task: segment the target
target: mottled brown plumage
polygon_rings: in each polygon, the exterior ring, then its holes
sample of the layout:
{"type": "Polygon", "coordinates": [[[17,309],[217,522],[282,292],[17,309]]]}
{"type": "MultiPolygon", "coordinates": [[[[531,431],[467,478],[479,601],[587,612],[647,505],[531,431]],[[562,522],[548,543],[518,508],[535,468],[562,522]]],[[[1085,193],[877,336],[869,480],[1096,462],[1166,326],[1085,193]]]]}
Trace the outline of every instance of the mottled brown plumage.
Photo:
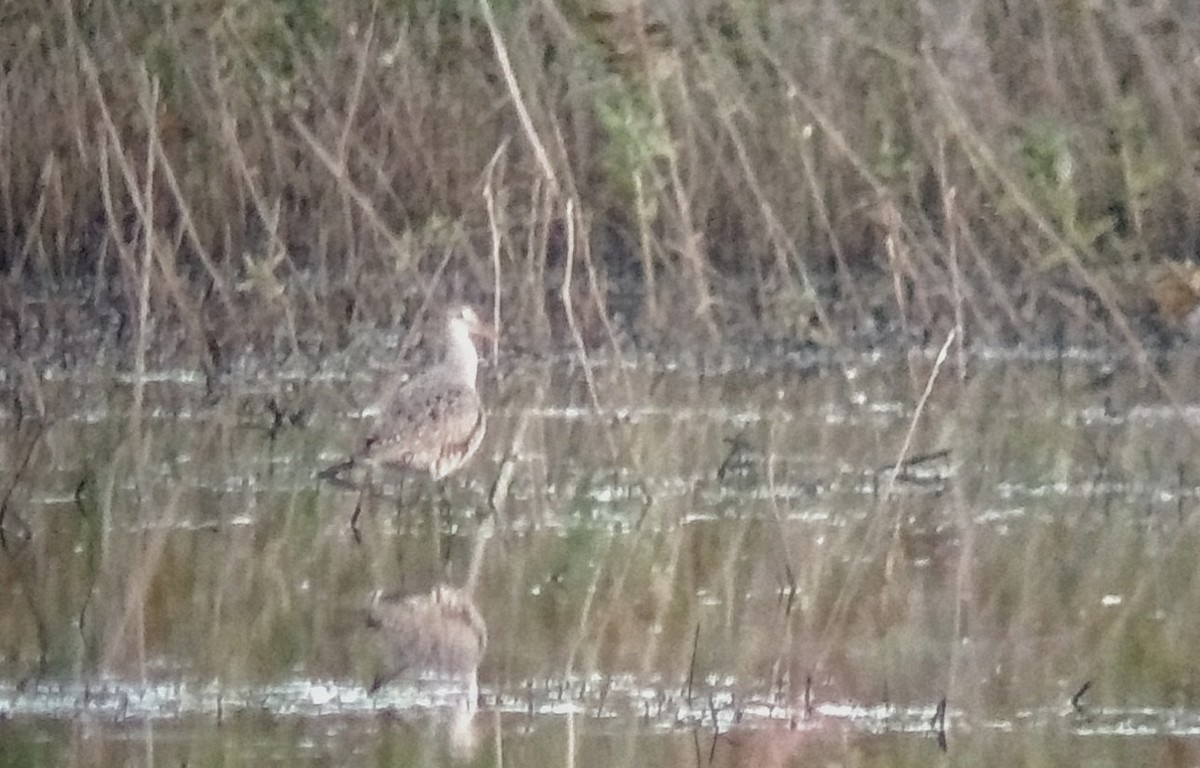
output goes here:
{"type": "Polygon", "coordinates": [[[1153,309],[1157,311],[1158,316],[1170,329],[1183,331],[1193,335],[1200,331],[1200,269],[1193,265],[1174,262],[1169,262],[1158,270],[1149,286],[1149,295],[1153,309]]]}
{"type": "Polygon", "coordinates": [[[450,311],[447,321],[447,345],[445,357],[441,362],[401,384],[394,384],[380,402],[378,419],[349,460],[323,471],[322,477],[338,481],[343,473],[357,467],[406,472],[426,472],[437,481],[461,468],[478,450],[486,430],[486,414],[476,388],[478,353],[471,338],[472,334],[492,336],[492,330],[482,323],[469,307],[462,306],[450,311]]]}
{"type": "MultiPolygon", "coordinates": [[[[367,463],[393,470],[426,471],[437,481],[462,467],[478,449],[486,429],[486,414],[473,382],[456,381],[452,376],[424,375],[408,383],[389,401],[382,404],[378,423],[366,436],[354,457],[356,462],[367,463]]],[[[436,367],[426,374],[441,374],[436,367]]]]}
{"type": "Polygon", "coordinates": [[[384,668],[375,678],[369,690],[373,693],[388,682],[407,673],[427,673],[464,680],[469,684],[472,700],[477,690],[476,673],[487,643],[487,630],[484,621],[467,591],[446,585],[438,585],[428,594],[404,596],[376,594],[368,610],[367,625],[383,634],[384,668]]]}

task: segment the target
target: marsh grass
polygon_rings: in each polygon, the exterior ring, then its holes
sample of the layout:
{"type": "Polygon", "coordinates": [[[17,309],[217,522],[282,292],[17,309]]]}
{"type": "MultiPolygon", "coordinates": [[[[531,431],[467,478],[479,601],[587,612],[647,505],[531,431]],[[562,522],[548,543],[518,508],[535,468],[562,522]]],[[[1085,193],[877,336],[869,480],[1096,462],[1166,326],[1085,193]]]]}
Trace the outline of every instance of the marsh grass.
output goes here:
{"type": "Polygon", "coordinates": [[[408,326],[449,295],[492,302],[513,336],[531,345],[718,344],[747,339],[788,339],[838,345],[960,328],[960,343],[1047,339],[1065,333],[1142,348],[1145,285],[1156,264],[1191,260],[1197,238],[1195,53],[1198,20],[1181,5],[1146,8],[1129,3],[1049,9],[1039,3],[931,5],[777,5],[735,0],[657,5],[441,2],[324,5],[292,0],[253,4],[32,3],[8,3],[0,39],[6,74],[0,102],[0,255],[4,341],[23,356],[93,348],[71,340],[86,332],[97,347],[125,349],[135,367],[165,356],[214,373],[243,351],[320,356],[365,327],[408,326]]]}
{"type": "MultiPolygon", "coordinates": [[[[936,360],[919,358],[848,374],[836,366],[813,370],[797,388],[795,372],[695,375],[611,366],[595,370],[598,390],[614,394],[599,411],[574,377],[538,369],[513,373],[512,396],[493,412],[491,435],[448,503],[380,498],[356,545],[347,527],[354,496],[317,485],[312,474],[346,425],[344,411],[317,410],[305,427],[249,426],[248,413],[267,410],[268,393],[253,390],[206,406],[202,382],[148,384],[137,438],[129,432],[132,382],[94,394],[88,418],[64,418],[47,429],[12,499],[30,535],[9,538],[0,552],[0,577],[14,604],[0,621],[6,679],[52,685],[65,679],[101,690],[112,681],[257,690],[297,679],[366,686],[377,654],[363,626],[365,600],[376,589],[421,593],[437,582],[463,583],[478,549],[490,477],[507,461],[512,479],[480,568],[475,598],[490,627],[480,682],[497,707],[539,706],[560,696],[586,703],[587,711],[667,717],[707,730],[716,709],[727,718],[759,705],[803,718],[803,701],[920,708],[948,696],[957,723],[1011,717],[1017,711],[1058,712],[1085,680],[1094,681],[1086,707],[1195,707],[1194,616],[1176,607],[1195,601],[1196,487],[1186,470],[1190,432],[1126,370],[1109,384],[1110,408],[1098,407],[1091,366],[1031,371],[1019,365],[990,365],[963,382],[944,373],[928,388],[936,360]],[[889,481],[899,445],[909,442],[912,454],[951,451],[941,484],[889,481]],[[745,473],[734,483],[719,476],[737,434],[745,473]],[[656,700],[629,699],[631,684],[657,692],[656,700]],[[520,432],[512,450],[499,438],[520,432]],[[611,444],[595,433],[613,427],[611,444]]],[[[6,467],[20,464],[24,438],[13,429],[0,449],[6,467]]],[[[43,392],[55,412],[72,385],[51,381],[43,392]]]]}

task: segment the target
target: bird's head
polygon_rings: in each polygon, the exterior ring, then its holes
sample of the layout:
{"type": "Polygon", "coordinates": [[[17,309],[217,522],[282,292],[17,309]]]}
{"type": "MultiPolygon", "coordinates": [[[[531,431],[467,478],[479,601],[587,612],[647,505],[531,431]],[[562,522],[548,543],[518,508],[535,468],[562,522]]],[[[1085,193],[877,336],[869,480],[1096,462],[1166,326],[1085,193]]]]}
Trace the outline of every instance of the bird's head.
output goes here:
{"type": "Polygon", "coordinates": [[[448,325],[451,335],[460,335],[481,337],[489,339],[495,339],[497,334],[494,328],[480,319],[470,306],[463,304],[450,308],[448,316],[448,325]]]}

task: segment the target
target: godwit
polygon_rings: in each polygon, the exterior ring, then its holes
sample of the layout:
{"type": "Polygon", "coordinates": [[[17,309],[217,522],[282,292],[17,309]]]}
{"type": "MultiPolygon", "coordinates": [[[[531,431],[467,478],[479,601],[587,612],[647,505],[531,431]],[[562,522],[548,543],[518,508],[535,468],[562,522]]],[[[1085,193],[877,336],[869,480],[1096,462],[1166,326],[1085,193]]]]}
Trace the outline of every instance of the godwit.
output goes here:
{"type": "Polygon", "coordinates": [[[375,676],[370,688],[372,694],[388,682],[408,672],[427,672],[465,682],[468,687],[468,704],[473,708],[478,693],[477,670],[487,643],[487,630],[484,620],[466,590],[440,584],[427,594],[403,596],[376,593],[368,610],[367,625],[383,634],[385,659],[382,671],[375,676]]]}
{"type": "Polygon", "coordinates": [[[408,672],[427,672],[468,683],[467,707],[473,713],[478,697],[477,670],[487,645],[487,629],[483,618],[471,598],[481,575],[484,555],[494,533],[495,519],[487,516],[477,530],[464,584],[461,588],[443,584],[436,585],[429,593],[405,596],[374,593],[367,614],[367,625],[381,632],[385,659],[381,672],[375,676],[370,688],[372,694],[388,682],[408,672]]]}
{"type": "Polygon", "coordinates": [[[460,760],[473,756],[478,742],[472,720],[478,706],[479,694],[477,672],[487,641],[486,624],[466,591],[443,584],[435,586],[430,593],[403,597],[376,593],[368,611],[367,625],[379,631],[383,648],[383,662],[368,691],[372,695],[389,682],[408,673],[416,676],[433,674],[437,679],[465,685],[465,694],[455,702],[449,724],[449,743],[451,754],[460,760]]]}
{"type": "MultiPolygon", "coordinates": [[[[378,419],[349,459],[322,471],[318,477],[343,485],[354,486],[342,476],[360,466],[366,470],[368,487],[373,471],[378,468],[405,473],[427,473],[437,482],[462,467],[478,449],[486,430],[486,413],[476,388],[479,356],[471,336],[495,337],[495,332],[478,318],[470,307],[462,305],[452,309],[447,315],[445,355],[439,363],[403,383],[393,383],[380,402],[378,419]]],[[[350,523],[357,539],[359,534],[356,525],[362,497],[350,523]]]]}

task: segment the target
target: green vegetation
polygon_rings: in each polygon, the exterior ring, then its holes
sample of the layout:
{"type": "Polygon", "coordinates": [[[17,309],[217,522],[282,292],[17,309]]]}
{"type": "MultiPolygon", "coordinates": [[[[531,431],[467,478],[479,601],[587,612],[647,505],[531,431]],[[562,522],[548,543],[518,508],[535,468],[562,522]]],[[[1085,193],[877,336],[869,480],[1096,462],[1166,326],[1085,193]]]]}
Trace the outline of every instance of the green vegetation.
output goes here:
{"type": "Polygon", "coordinates": [[[241,351],[316,353],[342,344],[355,327],[412,323],[430,304],[457,295],[500,306],[506,325],[537,343],[573,337],[581,344],[610,338],[614,319],[645,341],[678,344],[755,338],[842,343],[886,339],[888,329],[960,330],[962,340],[1046,339],[1066,323],[1079,336],[1141,344],[1137,316],[1154,268],[1192,258],[1200,231],[1195,170],[1199,156],[1197,80],[1184,6],[1015,2],[918,7],[908,3],[807,5],[727,0],[616,10],[616,4],[437,1],[327,4],[311,0],[65,3],[12,0],[0,14],[0,273],[0,342],[22,354],[41,350],[79,325],[109,329],[102,342],[154,351],[170,338],[183,362],[212,371],[241,351]]]}

